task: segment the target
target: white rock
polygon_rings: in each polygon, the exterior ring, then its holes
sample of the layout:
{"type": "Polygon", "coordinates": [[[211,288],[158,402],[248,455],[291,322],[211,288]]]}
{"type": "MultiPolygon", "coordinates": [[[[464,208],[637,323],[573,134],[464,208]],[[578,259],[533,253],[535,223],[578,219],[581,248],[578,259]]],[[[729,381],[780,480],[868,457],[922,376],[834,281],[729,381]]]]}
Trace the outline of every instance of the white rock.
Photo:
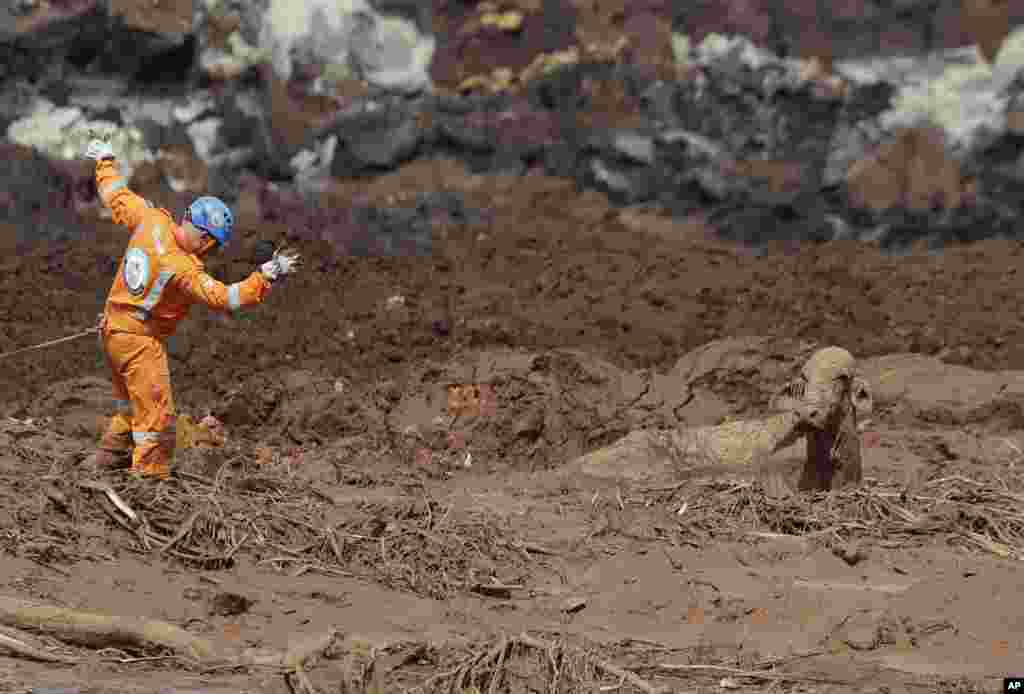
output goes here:
{"type": "Polygon", "coordinates": [[[421,34],[413,23],[405,18],[381,16],[364,37],[357,35],[352,47],[353,61],[366,81],[381,88],[409,92],[420,91],[430,84],[429,69],[436,46],[435,37],[421,34]]]}
{"type": "Polygon", "coordinates": [[[236,95],[235,100],[235,104],[240,111],[244,114],[251,117],[259,117],[265,115],[265,109],[253,92],[243,92],[236,95]]]}
{"type": "Polygon", "coordinates": [[[272,0],[263,17],[260,40],[260,47],[268,51],[275,72],[281,79],[288,80],[292,72],[292,48],[302,42],[318,57],[328,62],[347,59],[347,42],[353,27],[353,15],[358,12],[371,13],[372,9],[366,0],[272,0]]]}
{"type": "Polygon", "coordinates": [[[259,50],[268,57],[278,78],[288,80],[293,72],[293,56],[297,52],[324,65],[325,74],[338,78],[350,77],[352,67],[370,83],[384,88],[408,91],[418,91],[430,86],[429,67],[436,45],[434,37],[420,33],[414,23],[404,18],[377,13],[367,0],[272,0],[263,17],[259,50]]]}
{"type": "Polygon", "coordinates": [[[326,189],[330,173],[330,169],[339,140],[337,135],[331,135],[315,150],[302,150],[291,159],[290,164],[297,173],[294,178],[297,189],[304,194],[310,194],[322,192],[326,189]]]}
{"type": "Polygon", "coordinates": [[[46,100],[40,100],[31,114],[12,123],[8,129],[8,137],[14,142],[28,146],[34,146],[44,150],[54,146],[62,145],[66,137],[66,131],[77,121],[82,118],[82,110],[76,107],[60,108],[55,108],[53,104],[46,100]]]}
{"type": "Polygon", "coordinates": [[[599,159],[594,159],[591,163],[592,172],[596,180],[606,185],[613,190],[619,192],[628,191],[631,187],[629,179],[623,175],[617,172],[612,170],[599,159]]]}
{"type": "Polygon", "coordinates": [[[192,123],[197,118],[205,112],[213,109],[215,105],[212,97],[207,93],[200,93],[190,98],[187,103],[174,107],[172,114],[175,120],[180,123],[185,124],[192,123]]]}
{"type": "Polygon", "coordinates": [[[689,62],[691,55],[691,42],[688,36],[676,33],[672,35],[672,44],[673,56],[676,64],[682,66],[689,62]]]}
{"type": "Polygon", "coordinates": [[[1006,127],[1005,116],[1009,96],[1007,89],[1017,74],[1024,70],[1024,28],[1019,28],[1006,37],[993,65],[985,63],[976,46],[937,53],[919,58],[904,57],[842,62],[836,68],[849,79],[859,84],[874,84],[885,80],[899,88],[890,110],[880,116],[879,122],[886,130],[925,123],[936,124],[944,129],[954,150],[969,149],[984,130],[1002,132],[1006,127]]]}
{"type": "Polygon", "coordinates": [[[197,155],[203,162],[209,162],[218,144],[218,136],[223,120],[219,118],[207,118],[195,122],[188,126],[187,131],[197,155]]]}
{"type": "Polygon", "coordinates": [[[172,111],[175,102],[170,99],[138,99],[124,101],[119,104],[123,117],[130,122],[136,122],[142,119],[150,120],[166,128],[172,124],[172,111]]]}
{"type": "Polygon", "coordinates": [[[318,159],[318,155],[310,150],[301,150],[293,156],[289,163],[292,169],[301,174],[303,172],[313,167],[316,163],[318,159]]]}
{"type": "Polygon", "coordinates": [[[17,144],[36,148],[49,157],[68,160],[81,158],[91,137],[90,132],[95,131],[110,135],[110,142],[121,166],[122,173],[129,179],[137,163],[153,160],[153,153],[145,148],[142,133],[135,127],[122,127],[115,123],[107,121],[90,121],[84,118],[82,110],[76,107],[57,108],[50,102],[40,99],[31,115],[10,124],[7,133],[8,139],[17,144]]]}
{"type": "Polygon", "coordinates": [[[201,53],[199,60],[200,70],[209,75],[216,75],[218,79],[232,79],[241,75],[249,65],[245,61],[218,48],[208,48],[201,53]]]}

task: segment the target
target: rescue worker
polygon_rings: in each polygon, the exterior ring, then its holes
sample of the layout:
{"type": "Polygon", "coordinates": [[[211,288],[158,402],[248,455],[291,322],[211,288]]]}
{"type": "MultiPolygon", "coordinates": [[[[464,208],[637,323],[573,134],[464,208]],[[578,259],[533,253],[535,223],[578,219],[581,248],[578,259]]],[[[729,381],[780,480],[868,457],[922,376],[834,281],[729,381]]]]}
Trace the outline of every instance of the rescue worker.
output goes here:
{"type": "Polygon", "coordinates": [[[185,318],[192,304],[201,303],[214,309],[232,311],[262,302],[275,281],[298,270],[301,258],[293,251],[281,250],[243,281],[227,286],[205,272],[201,258],[215,248],[222,248],[230,242],[234,220],[228,207],[216,197],[203,196],[192,202],[178,224],[166,209],[158,208],[126,187],[110,144],[101,138],[89,141],[84,156],[95,161],[95,179],[100,198],[111,209],[115,223],[127,227],[132,233],[104,307],[100,323],[100,341],[113,379],[113,391],[117,409],[94,454],[93,465],[104,470],[130,466],[133,475],[166,480],[170,474],[176,438],[176,417],[164,340],[175,332],[178,322],[185,318]]]}

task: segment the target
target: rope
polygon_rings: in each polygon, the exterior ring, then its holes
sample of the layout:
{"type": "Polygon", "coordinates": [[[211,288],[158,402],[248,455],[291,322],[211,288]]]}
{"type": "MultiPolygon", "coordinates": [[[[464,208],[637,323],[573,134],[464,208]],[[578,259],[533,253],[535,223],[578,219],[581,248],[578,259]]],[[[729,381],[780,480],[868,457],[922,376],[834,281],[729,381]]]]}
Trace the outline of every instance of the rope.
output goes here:
{"type": "Polygon", "coordinates": [[[79,338],[98,332],[99,327],[93,327],[70,336],[57,339],[32,346],[19,349],[9,352],[0,355],[0,360],[19,354],[40,349],[79,338]]]}

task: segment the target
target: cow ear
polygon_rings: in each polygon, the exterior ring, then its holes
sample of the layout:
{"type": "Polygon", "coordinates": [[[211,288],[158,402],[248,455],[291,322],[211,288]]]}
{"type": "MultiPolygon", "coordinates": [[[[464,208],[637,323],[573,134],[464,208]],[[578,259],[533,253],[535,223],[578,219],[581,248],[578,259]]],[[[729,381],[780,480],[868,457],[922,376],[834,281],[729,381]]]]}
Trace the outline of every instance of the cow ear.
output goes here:
{"type": "Polygon", "coordinates": [[[873,400],[872,389],[870,383],[862,377],[856,376],[851,379],[851,398],[856,409],[862,415],[869,414],[873,408],[873,400]]]}

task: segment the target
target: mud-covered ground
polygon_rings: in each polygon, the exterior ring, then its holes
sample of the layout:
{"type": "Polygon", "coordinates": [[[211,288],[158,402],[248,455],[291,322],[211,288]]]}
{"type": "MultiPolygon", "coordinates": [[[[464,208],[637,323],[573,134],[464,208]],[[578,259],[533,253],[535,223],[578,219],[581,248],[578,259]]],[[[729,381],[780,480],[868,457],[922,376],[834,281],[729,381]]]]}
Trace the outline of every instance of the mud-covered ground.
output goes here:
{"type": "MultiPolygon", "coordinates": [[[[559,691],[580,691],[582,681],[616,685],[619,678],[578,664],[601,659],[675,691],[715,691],[728,687],[778,692],[991,691],[1021,663],[1019,572],[1022,418],[1017,375],[997,371],[1021,368],[1019,243],[991,242],[887,258],[865,244],[800,245],[753,254],[712,241],[699,225],[683,226],[648,210],[612,210],[602,196],[554,179],[471,177],[453,164],[422,162],[338,193],[374,198],[456,188],[495,212],[485,225],[445,227],[428,258],[331,258],[329,249],[305,244],[308,272],[277,289],[266,305],[232,320],[197,310],[170,345],[179,410],[197,418],[212,412],[228,427],[228,446],[179,452],[181,476],[162,493],[112,474],[107,481],[148,519],[155,538],[181,537],[165,552],[103,514],[101,494],[75,486],[110,396],[97,345],[91,337],[0,362],[4,399],[0,406],[0,594],[88,610],[164,619],[230,648],[285,648],[291,639],[336,626],[378,645],[378,691],[398,691],[455,668],[460,659],[523,632],[566,647],[559,691]],[[640,426],[704,423],[759,413],[811,342],[843,345],[864,361],[880,409],[865,436],[866,488],[832,499],[768,495],[758,477],[646,485],[600,484],[573,474],[571,459],[640,426]],[[455,418],[449,385],[485,385],[476,411],[455,418]],[[750,335],[771,339],[715,342],[750,335]]],[[[122,231],[98,220],[86,239],[7,254],[0,273],[0,352],[87,328],[99,310],[126,239],[122,231]]],[[[287,691],[283,676],[256,668],[207,670],[154,652],[77,650],[40,638],[41,645],[84,658],[78,665],[54,665],[0,655],[0,691],[22,692],[34,686],[77,686],[88,692],[287,691]]],[[[555,677],[542,651],[521,645],[501,652],[508,691],[545,691],[555,677]]],[[[233,281],[249,271],[255,241],[280,239],[281,228],[248,226],[244,200],[238,205],[245,238],[233,255],[210,263],[216,274],[233,281]]],[[[308,672],[318,691],[336,692],[360,670],[350,655],[323,660],[308,672]]],[[[156,186],[143,192],[162,204],[177,204],[156,186]]]]}

